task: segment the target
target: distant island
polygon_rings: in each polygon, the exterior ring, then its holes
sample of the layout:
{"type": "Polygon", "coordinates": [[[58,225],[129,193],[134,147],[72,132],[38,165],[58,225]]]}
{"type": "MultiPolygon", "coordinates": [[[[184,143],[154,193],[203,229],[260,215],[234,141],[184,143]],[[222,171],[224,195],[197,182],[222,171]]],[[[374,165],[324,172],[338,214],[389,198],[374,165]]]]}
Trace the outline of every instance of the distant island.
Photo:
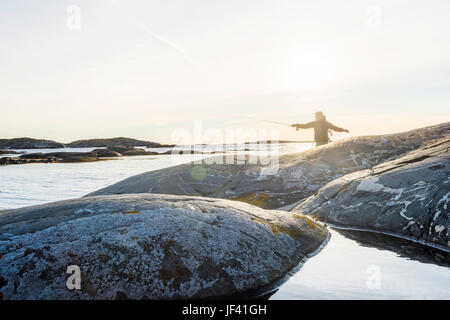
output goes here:
{"type": "MultiPolygon", "coordinates": [[[[122,137],[99,139],[92,139],[78,140],[68,143],[63,143],[50,140],[29,138],[30,137],[24,137],[22,138],[0,139],[0,150],[15,149],[48,149],[71,148],[79,148],[122,147],[136,147],[159,148],[171,148],[177,146],[173,144],[163,144],[151,141],[147,141],[130,138],[122,137]]],[[[280,140],[268,140],[266,141],[245,142],[244,145],[257,144],[270,144],[293,143],[297,143],[314,142],[312,141],[302,141],[280,140]]],[[[207,144],[199,144],[203,146],[207,144]]]]}
{"type": "Polygon", "coordinates": [[[112,147],[128,147],[145,146],[151,148],[173,147],[176,145],[170,145],[162,144],[150,141],[146,141],[123,137],[119,137],[104,139],[98,139],[78,140],[66,144],[50,140],[39,139],[35,139],[27,137],[22,138],[4,139],[0,139],[0,149],[46,149],[69,148],[112,147]]]}
{"type": "MultiPolygon", "coordinates": [[[[211,151],[197,150],[193,144],[188,148],[181,150],[175,149],[176,145],[168,144],[161,144],[156,142],[150,141],[139,140],[131,138],[119,137],[103,139],[90,139],[74,141],[66,144],[50,140],[38,139],[23,137],[25,138],[0,139],[0,155],[9,155],[0,157],[0,165],[24,164],[35,163],[56,163],[79,162],[91,162],[117,158],[125,156],[164,155],[169,155],[174,153],[189,154],[213,154],[234,152],[239,151],[243,152],[252,151],[248,148],[241,150],[231,150],[211,151]],[[65,151],[45,153],[40,152],[32,153],[19,152],[13,150],[30,149],[64,149],[66,148],[96,148],[90,152],[82,151],[74,152],[69,150],[65,151]],[[169,151],[160,152],[148,151],[137,147],[156,148],[169,148],[169,151]]],[[[247,142],[243,145],[259,144],[300,143],[307,141],[271,140],[266,141],[247,142]]],[[[205,143],[200,146],[207,146],[205,143]]]]}
{"type": "Polygon", "coordinates": [[[173,147],[176,145],[169,145],[161,144],[156,142],[139,140],[131,138],[119,137],[114,138],[104,139],[96,139],[80,140],[74,141],[66,145],[66,147],[73,148],[77,148],[100,147],[136,147],[140,146],[141,147],[145,146],[149,148],[168,147],[173,147]]]}
{"type": "Polygon", "coordinates": [[[49,140],[28,138],[26,137],[24,138],[2,139],[0,139],[0,149],[46,149],[61,148],[65,148],[65,144],[49,140]]]}

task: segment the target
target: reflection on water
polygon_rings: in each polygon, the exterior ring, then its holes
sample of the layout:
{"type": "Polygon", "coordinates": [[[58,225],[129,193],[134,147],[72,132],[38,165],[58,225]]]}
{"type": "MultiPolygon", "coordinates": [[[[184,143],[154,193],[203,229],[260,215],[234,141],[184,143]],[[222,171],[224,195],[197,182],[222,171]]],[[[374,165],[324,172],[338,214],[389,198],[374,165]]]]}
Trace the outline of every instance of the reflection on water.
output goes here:
{"type": "Polygon", "coordinates": [[[385,235],[375,235],[371,233],[363,236],[359,233],[330,229],[331,237],[328,244],[318,254],[307,261],[297,273],[281,286],[271,299],[450,299],[450,268],[443,265],[441,257],[446,257],[444,253],[431,253],[434,249],[428,249],[415,243],[385,235]],[[438,260],[433,259],[438,256],[438,260]]]}
{"type": "Polygon", "coordinates": [[[450,267],[450,254],[441,250],[400,238],[379,233],[353,230],[349,230],[332,228],[337,232],[346,237],[357,241],[359,245],[367,247],[374,247],[381,250],[389,250],[394,252],[398,255],[407,259],[414,260],[424,263],[428,263],[435,264],[447,267],[450,267]]]}

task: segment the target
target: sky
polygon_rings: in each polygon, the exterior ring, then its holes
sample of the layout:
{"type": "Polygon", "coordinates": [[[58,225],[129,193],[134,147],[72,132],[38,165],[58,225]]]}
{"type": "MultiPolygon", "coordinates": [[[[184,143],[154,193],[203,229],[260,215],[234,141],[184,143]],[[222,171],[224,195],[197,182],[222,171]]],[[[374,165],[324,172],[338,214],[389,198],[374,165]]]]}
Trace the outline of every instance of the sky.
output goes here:
{"type": "Polygon", "coordinates": [[[296,131],[290,127],[264,122],[303,123],[313,120],[313,112],[322,110],[332,124],[349,129],[351,133],[335,133],[332,140],[351,136],[392,133],[450,121],[450,0],[333,1],[329,0],[304,1],[298,0],[189,0],[71,0],[1,0],[0,8],[0,138],[31,137],[68,142],[79,139],[124,136],[172,144],[175,132],[182,130],[192,131],[200,120],[204,129],[276,129],[281,140],[309,140],[313,130],[296,131]]]}

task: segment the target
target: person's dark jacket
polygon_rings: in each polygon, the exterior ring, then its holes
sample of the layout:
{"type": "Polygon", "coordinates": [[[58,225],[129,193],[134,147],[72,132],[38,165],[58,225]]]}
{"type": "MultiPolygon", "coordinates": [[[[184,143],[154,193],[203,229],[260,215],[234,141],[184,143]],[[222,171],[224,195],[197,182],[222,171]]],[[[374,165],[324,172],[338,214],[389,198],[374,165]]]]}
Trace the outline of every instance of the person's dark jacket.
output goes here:
{"type": "Polygon", "coordinates": [[[298,124],[292,125],[300,129],[314,128],[314,140],[319,143],[328,143],[329,139],[328,132],[330,129],[337,132],[346,132],[347,130],[336,126],[325,120],[318,120],[303,124],[298,124]]]}

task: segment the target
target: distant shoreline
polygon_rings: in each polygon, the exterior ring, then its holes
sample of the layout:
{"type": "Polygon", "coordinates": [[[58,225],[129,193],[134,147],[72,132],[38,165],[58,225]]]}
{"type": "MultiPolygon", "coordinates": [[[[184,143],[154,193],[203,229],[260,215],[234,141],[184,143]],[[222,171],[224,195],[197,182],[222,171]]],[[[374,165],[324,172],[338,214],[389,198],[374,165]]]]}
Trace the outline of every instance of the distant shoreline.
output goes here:
{"type": "MultiPolygon", "coordinates": [[[[42,149],[78,148],[97,148],[120,147],[136,147],[159,148],[172,148],[178,146],[174,144],[163,144],[151,141],[137,140],[137,139],[121,137],[102,139],[93,139],[79,140],[68,143],[61,143],[57,141],[24,137],[25,138],[0,139],[0,152],[4,153],[8,150],[42,149]]],[[[259,141],[241,143],[244,145],[261,144],[312,143],[315,141],[279,140],[261,140],[259,141]]],[[[209,145],[207,144],[194,144],[190,147],[200,146],[209,145]]],[[[217,145],[227,145],[225,144],[214,144],[217,145]]]]}
{"type": "Polygon", "coordinates": [[[131,138],[119,137],[103,139],[96,139],[78,140],[68,143],[63,143],[51,140],[28,138],[30,137],[24,137],[22,138],[0,139],[0,149],[48,149],[71,148],[88,148],[95,147],[93,148],[106,147],[129,147],[146,146],[150,148],[156,148],[173,147],[176,145],[168,144],[163,144],[151,141],[138,140],[131,138]]]}
{"type": "Polygon", "coordinates": [[[161,152],[148,151],[144,149],[145,147],[118,146],[114,147],[98,148],[91,151],[73,151],[45,152],[22,153],[11,150],[0,150],[0,166],[25,164],[36,163],[69,163],[92,162],[107,160],[112,160],[123,157],[130,156],[146,156],[171,155],[175,154],[184,155],[189,155],[198,154],[205,155],[226,154],[232,152],[242,152],[257,151],[246,148],[241,150],[236,149],[232,150],[219,150],[211,151],[195,150],[192,146],[188,149],[183,149],[171,148],[167,151],[161,152]],[[7,155],[2,157],[2,154],[7,155]]]}

